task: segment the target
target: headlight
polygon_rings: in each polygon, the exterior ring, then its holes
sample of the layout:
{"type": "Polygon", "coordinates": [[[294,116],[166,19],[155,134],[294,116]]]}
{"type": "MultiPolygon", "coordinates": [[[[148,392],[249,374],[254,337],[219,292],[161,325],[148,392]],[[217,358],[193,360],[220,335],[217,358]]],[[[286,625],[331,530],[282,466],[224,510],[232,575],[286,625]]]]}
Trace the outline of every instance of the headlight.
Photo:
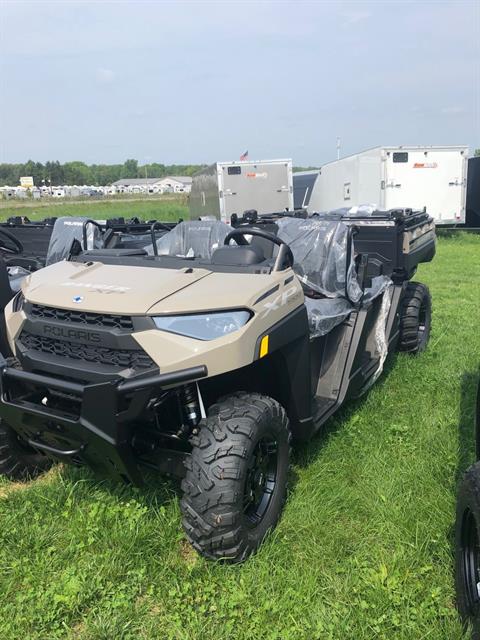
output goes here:
{"type": "Polygon", "coordinates": [[[233,310],[235,311],[214,312],[202,314],[169,316],[162,316],[154,317],[153,319],[157,328],[166,331],[201,340],[211,340],[218,338],[236,331],[246,324],[251,317],[251,313],[246,310],[233,310]]]}

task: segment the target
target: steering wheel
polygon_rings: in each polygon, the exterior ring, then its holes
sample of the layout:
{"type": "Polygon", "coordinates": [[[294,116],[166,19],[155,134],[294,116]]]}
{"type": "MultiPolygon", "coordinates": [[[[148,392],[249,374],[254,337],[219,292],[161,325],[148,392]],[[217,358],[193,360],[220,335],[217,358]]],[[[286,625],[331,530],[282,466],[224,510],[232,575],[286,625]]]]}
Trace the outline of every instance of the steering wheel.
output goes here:
{"type": "Polygon", "coordinates": [[[224,241],[224,245],[228,245],[233,238],[239,245],[247,245],[249,244],[245,237],[247,235],[258,237],[262,238],[271,242],[279,247],[279,251],[275,263],[273,270],[277,271],[293,265],[294,261],[293,253],[287,243],[271,233],[254,228],[249,228],[241,229],[237,228],[228,233],[224,241]],[[285,260],[286,262],[286,266],[284,266],[285,260]]]}
{"type": "Polygon", "coordinates": [[[24,248],[20,241],[16,238],[10,233],[5,230],[0,228],[0,250],[12,255],[18,255],[23,254],[24,248]],[[4,241],[7,240],[7,243],[4,241]]]}

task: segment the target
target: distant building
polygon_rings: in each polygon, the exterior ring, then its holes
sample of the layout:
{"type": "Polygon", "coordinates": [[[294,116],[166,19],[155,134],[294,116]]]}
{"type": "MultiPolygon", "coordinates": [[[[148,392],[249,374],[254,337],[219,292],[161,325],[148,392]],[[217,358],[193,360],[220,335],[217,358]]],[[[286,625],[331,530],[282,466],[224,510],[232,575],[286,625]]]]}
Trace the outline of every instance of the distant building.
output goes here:
{"type": "Polygon", "coordinates": [[[127,178],[118,180],[112,183],[112,187],[116,192],[137,193],[164,193],[168,192],[177,193],[189,193],[191,189],[192,178],[187,176],[169,176],[161,178],[143,178],[129,179],[127,178]]]}
{"type": "Polygon", "coordinates": [[[168,176],[159,180],[160,187],[166,190],[171,190],[176,193],[180,192],[184,192],[189,193],[191,189],[192,183],[192,178],[188,176],[168,176]]]}

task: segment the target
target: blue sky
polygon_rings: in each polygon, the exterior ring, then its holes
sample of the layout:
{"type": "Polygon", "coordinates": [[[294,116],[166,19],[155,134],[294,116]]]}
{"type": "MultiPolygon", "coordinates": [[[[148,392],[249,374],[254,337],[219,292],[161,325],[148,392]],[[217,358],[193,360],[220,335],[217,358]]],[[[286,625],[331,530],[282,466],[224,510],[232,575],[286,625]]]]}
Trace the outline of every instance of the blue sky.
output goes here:
{"type": "Polygon", "coordinates": [[[296,165],[318,165],[335,157],[336,136],[341,136],[342,156],[379,144],[464,144],[480,148],[480,1],[352,2],[202,2],[74,2],[4,2],[0,8],[0,162],[53,159],[113,163],[132,156],[142,162],[195,163],[234,159],[248,148],[251,158],[292,157],[296,165]]]}

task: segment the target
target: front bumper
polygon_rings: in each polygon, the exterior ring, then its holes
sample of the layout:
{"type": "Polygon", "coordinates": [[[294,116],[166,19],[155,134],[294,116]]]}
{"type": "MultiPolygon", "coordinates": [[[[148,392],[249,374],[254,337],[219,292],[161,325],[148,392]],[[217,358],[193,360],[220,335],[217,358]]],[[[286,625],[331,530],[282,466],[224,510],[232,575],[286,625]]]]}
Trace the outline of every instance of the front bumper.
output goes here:
{"type": "Polygon", "coordinates": [[[34,448],[57,460],[88,465],[95,471],[107,476],[138,484],[142,484],[142,476],[137,459],[131,445],[133,425],[145,409],[153,395],[163,388],[194,381],[208,375],[207,368],[202,366],[130,380],[122,379],[85,385],[8,366],[6,360],[0,356],[0,417],[34,448]],[[43,400],[53,391],[71,399],[71,411],[48,407],[43,400]]]}

